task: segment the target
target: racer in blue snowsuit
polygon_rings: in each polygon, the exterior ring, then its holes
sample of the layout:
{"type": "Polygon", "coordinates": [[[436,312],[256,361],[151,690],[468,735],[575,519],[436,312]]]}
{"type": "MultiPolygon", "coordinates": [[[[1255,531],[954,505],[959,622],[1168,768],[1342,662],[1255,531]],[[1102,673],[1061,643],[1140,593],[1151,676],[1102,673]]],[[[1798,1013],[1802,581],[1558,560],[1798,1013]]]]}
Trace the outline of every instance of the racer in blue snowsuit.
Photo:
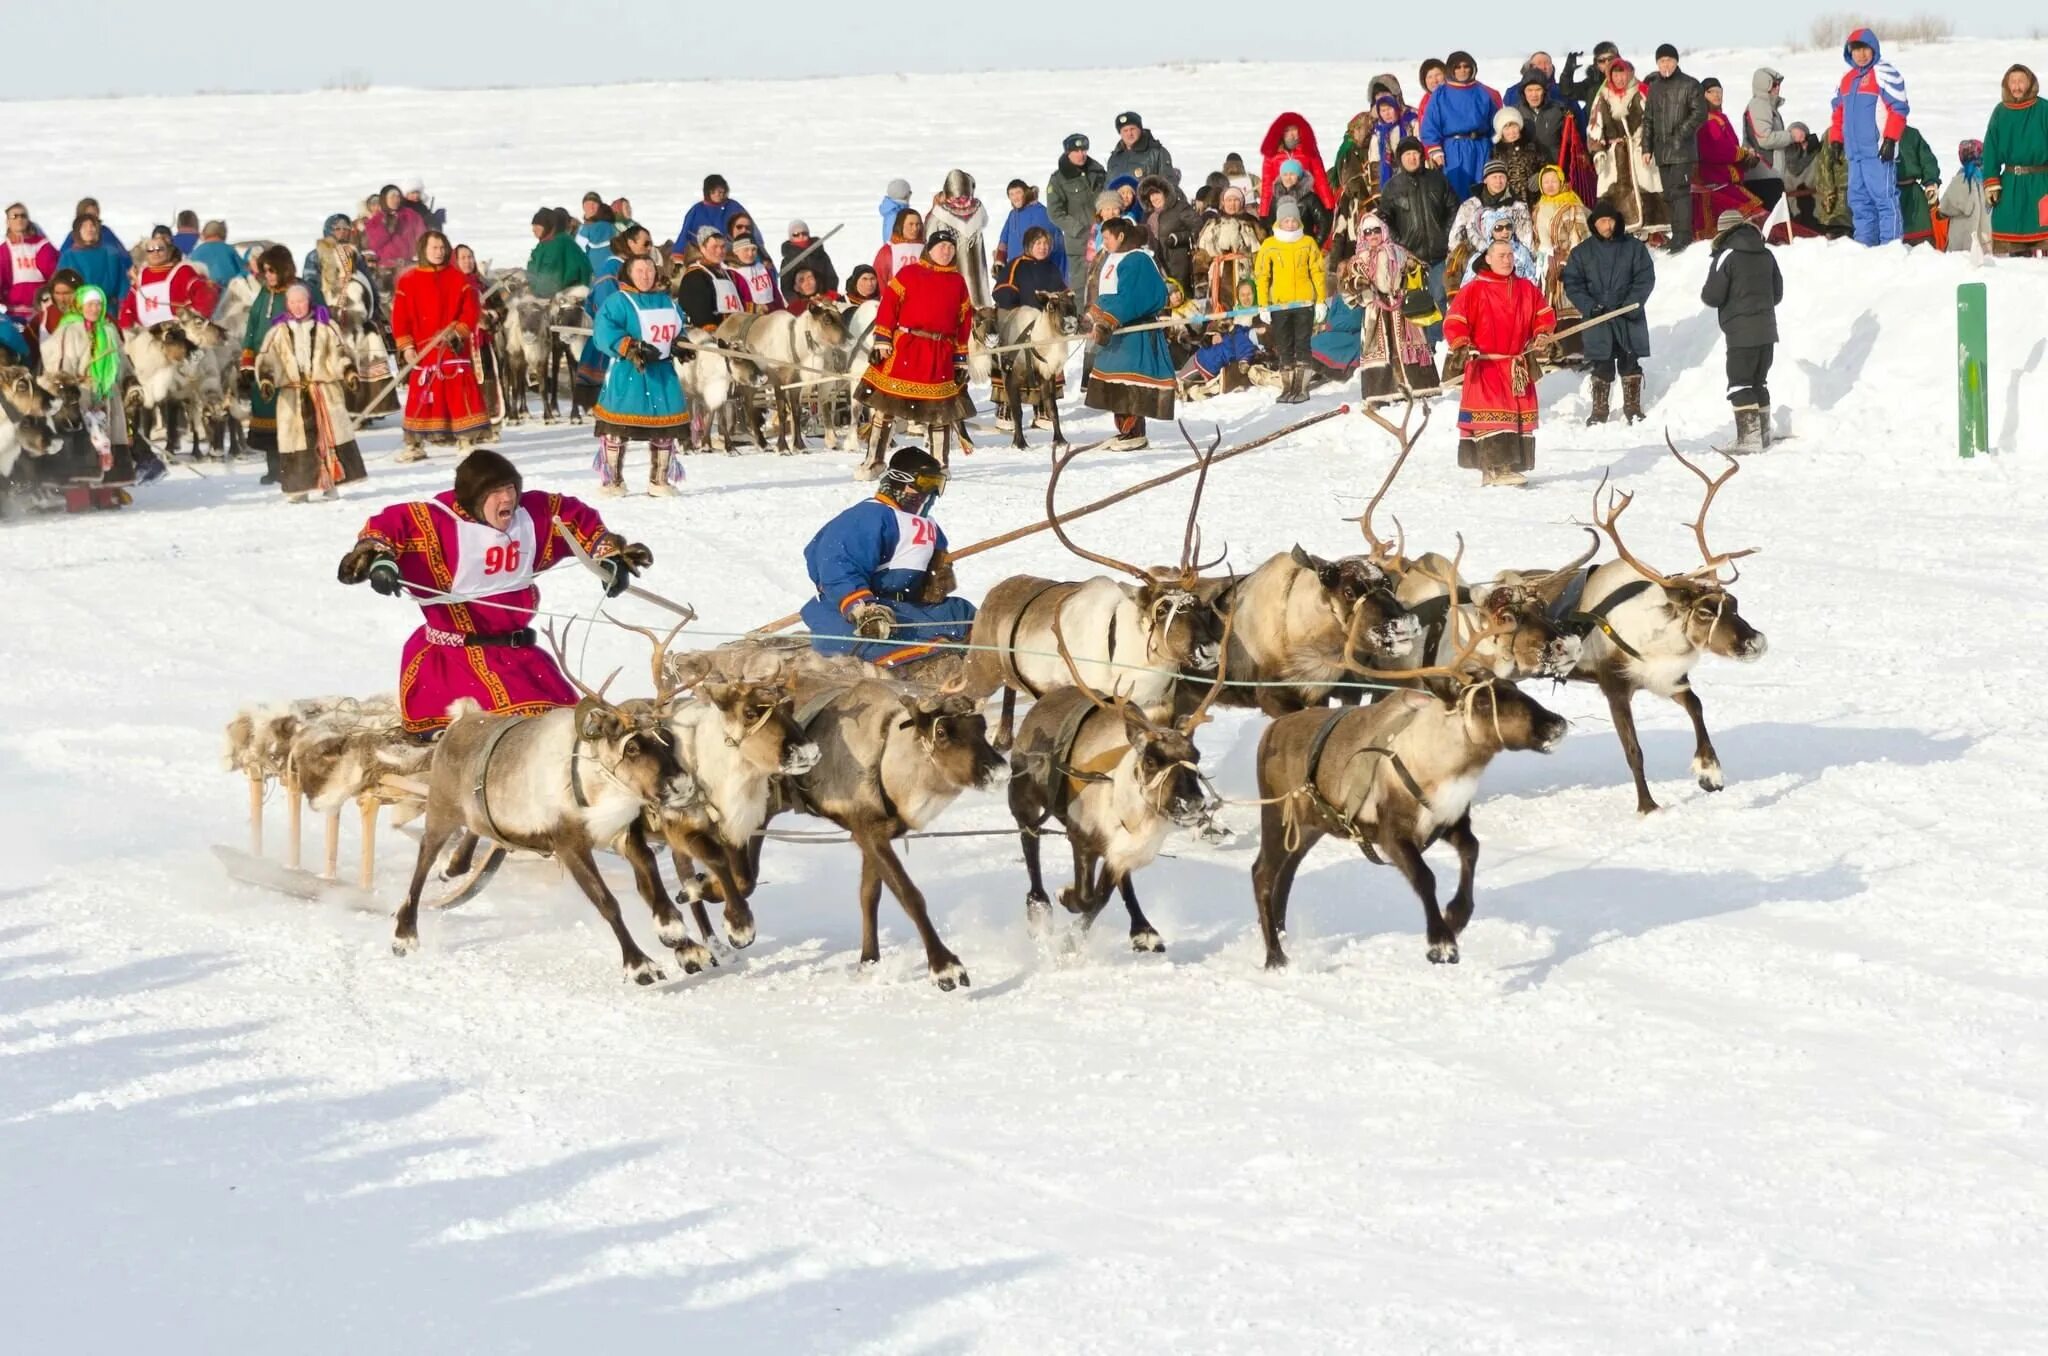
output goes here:
{"type": "Polygon", "coordinates": [[[1858,28],[1849,35],[1842,53],[1851,70],[1843,77],[1832,105],[1831,140],[1843,148],[1849,172],[1847,195],[1855,240],[1868,246],[1899,241],[1903,232],[1894,162],[1899,141],[1903,138],[1910,111],[1904,79],[1892,65],[1882,60],[1877,35],[1869,28],[1858,28]]]}
{"type": "Polygon", "coordinates": [[[883,667],[910,663],[935,653],[937,642],[965,642],[976,611],[967,599],[945,595],[953,577],[944,532],[928,514],[946,484],[946,472],[937,460],[922,448],[903,448],[893,454],[875,497],[838,513],[805,547],[806,568],[817,594],[800,609],[815,650],[825,654],[848,654],[883,667]]]}

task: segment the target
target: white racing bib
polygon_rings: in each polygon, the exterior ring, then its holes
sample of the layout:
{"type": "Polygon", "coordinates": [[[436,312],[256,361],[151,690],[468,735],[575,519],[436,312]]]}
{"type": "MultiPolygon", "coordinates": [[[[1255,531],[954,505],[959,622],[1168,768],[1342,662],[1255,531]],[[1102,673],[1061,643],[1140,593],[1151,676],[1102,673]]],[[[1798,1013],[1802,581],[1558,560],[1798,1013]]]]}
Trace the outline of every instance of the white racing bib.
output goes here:
{"type": "Polygon", "coordinates": [[[898,542],[895,552],[883,565],[884,570],[928,571],[938,543],[938,527],[932,520],[897,509],[895,513],[898,535],[898,542]]]}
{"type": "Polygon", "coordinates": [[[500,532],[489,525],[462,517],[435,500],[427,500],[455,521],[456,540],[449,593],[467,597],[490,596],[520,589],[531,582],[537,547],[536,526],[523,506],[515,508],[508,532],[500,532]]]}
{"type": "Polygon", "coordinates": [[[923,242],[891,242],[889,246],[890,252],[892,277],[910,264],[918,261],[924,247],[923,242]]]}
{"type": "Polygon", "coordinates": [[[773,270],[762,260],[750,265],[733,265],[733,271],[738,274],[747,286],[752,303],[757,306],[768,306],[774,297],[773,270]]]}
{"type": "Polygon", "coordinates": [[[138,284],[135,289],[137,321],[144,329],[175,321],[175,309],[171,302],[170,273],[155,281],[138,284]]]}
{"type": "Polygon", "coordinates": [[[1117,291],[1117,275],[1120,262],[1130,251],[1109,254],[1105,259],[1100,273],[1097,293],[1098,297],[1115,295],[1117,291]]]}
{"type": "Polygon", "coordinates": [[[716,300],[717,312],[722,315],[738,313],[743,308],[737,287],[729,276],[711,273],[716,300]]]}
{"type": "Polygon", "coordinates": [[[672,306],[636,308],[636,320],[640,338],[657,349],[662,359],[669,359],[672,345],[682,329],[682,318],[680,312],[672,306]]]}
{"type": "Polygon", "coordinates": [[[8,242],[14,283],[40,283],[47,280],[40,267],[38,257],[44,242],[39,239],[34,241],[8,242]]]}

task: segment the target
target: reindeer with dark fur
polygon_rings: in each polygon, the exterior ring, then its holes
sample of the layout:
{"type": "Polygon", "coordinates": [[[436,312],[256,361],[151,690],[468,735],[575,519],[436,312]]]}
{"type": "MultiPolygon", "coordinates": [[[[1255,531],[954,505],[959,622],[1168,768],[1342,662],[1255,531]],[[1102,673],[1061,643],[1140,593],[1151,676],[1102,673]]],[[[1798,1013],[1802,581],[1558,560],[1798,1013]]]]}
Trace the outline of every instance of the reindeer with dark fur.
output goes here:
{"type": "Polygon", "coordinates": [[[1269,969],[1288,964],[1282,944],[1290,889],[1301,861],[1324,836],[1341,835],[1355,841],[1370,860],[1398,868],[1424,905],[1429,959],[1435,963],[1458,963],[1458,937],[1471,917],[1479,843],[1472,829],[1469,807],[1484,769],[1503,750],[1550,751],[1563,736],[1568,723],[1507,682],[1472,666],[1486,630],[1463,640],[1449,663],[1420,666],[1386,676],[1445,685],[1448,691],[1403,691],[1365,708],[1299,712],[1276,719],[1262,735],[1257,752],[1257,779],[1262,805],[1260,849],[1252,871],[1254,895],[1269,969]],[[1450,840],[1459,858],[1459,883],[1447,908],[1439,908],[1434,877],[1422,854],[1441,837],[1450,840]]]}
{"type": "Polygon", "coordinates": [[[1215,443],[1204,453],[1185,530],[1180,562],[1174,568],[1146,569],[1075,544],[1060,522],[1056,505],[1057,485],[1074,452],[1057,457],[1047,488],[1047,515],[1056,538],[1077,557],[1131,576],[1130,585],[1102,576],[1076,583],[1023,575],[1006,578],[989,591],[973,622],[964,669],[967,693],[981,699],[1003,691],[1003,712],[995,747],[1008,749],[1014,724],[1016,695],[1020,689],[1035,699],[1070,682],[1073,670],[1056,656],[1050,626],[1055,615],[1062,615],[1074,640],[1078,663],[1095,684],[1163,717],[1173,706],[1181,674],[1212,672],[1219,658],[1221,623],[1215,611],[1198,597],[1200,534],[1197,518],[1215,443]]]}
{"type": "MultiPolygon", "coordinates": [[[[1115,889],[1129,913],[1132,949],[1159,953],[1165,946],[1134,895],[1133,874],[1154,860],[1171,829],[1206,825],[1214,809],[1199,771],[1200,755],[1191,736],[1226,683],[1224,663],[1203,699],[1178,724],[1160,724],[1125,698],[1107,702],[1082,676],[1067,648],[1057,612],[1051,623],[1056,644],[1074,685],[1044,697],[1026,716],[1013,751],[1008,803],[1019,830],[1028,878],[1027,919],[1035,933],[1050,925],[1050,901],[1044,887],[1040,856],[1041,833],[1048,819],[1060,822],[1074,854],[1074,882],[1060,891],[1059,900],[1087,932],[1115,889]]],[[[1231,619],[1226,618],[1223,648],[1227,654],[1231,619]]]]}

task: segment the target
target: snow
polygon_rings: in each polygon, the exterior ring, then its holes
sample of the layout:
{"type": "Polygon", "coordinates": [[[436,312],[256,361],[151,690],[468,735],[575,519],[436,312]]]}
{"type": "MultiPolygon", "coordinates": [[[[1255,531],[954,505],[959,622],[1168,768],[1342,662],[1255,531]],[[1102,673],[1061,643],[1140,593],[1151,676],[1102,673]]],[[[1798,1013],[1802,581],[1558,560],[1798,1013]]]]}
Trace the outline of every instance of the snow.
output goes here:
{"type": "MultiPolygon", "coordinates": [[[[2044,624],[2048,271],[1809,242],[1791,249],[1773,396],[1796,439],[1744,463],[1709,524],[1716,549],[1760,544],[1736,591],[1771,648],[1757,665],[1706,660],[1695,675],[1729,783],[1710,797],[1690,779],[1691,731],[1673,702],[1636,702],[1660,814],[1640,818],[1598,693],[1539,691],[1576,726],[1554,755],[1502,758],[1478,791],[1479,903],[1456,969],[1426,963],[1419,908],[1397,875],[1328,843],[1301,870],[1284,974],[1264,973],[1247,880],[1257,812],[1237,807],[1229,845],[1176,836],[1138,889],[1169,950],[1133,956],[1116,914],[1071,953],[1030,940],[1014,839],[924,841],[906,856],[973,988],[938,993],[902,913],[885,901],[882,966],[859,975],[855,858],[847,846],[771,846],[753,947],[715,972],[641,992],[621,983],[606,929],[552,867],[511,865],[472,905],[422,920],[422,951],[394,959],[388,918],[225,882],[206,845],[242,842],[243,786],[216,767],[220,726],[247,700],[387,689],[412,610],[332,583],[333,566],[372,507],[445,485],[449,462],[393,466],[393,432],[371,434],[372,481],[339,504],[287,508],[245,468],[174,473],[125,513],[0,524],[8,659],[0,719],[0,1292],[20,1350],[546,1351],[640,1339],[735,1351],[2018,1352],[2044,1348],[2048,945],[2036,842],[2048,723],[2027,685],[2044,624]],[[1990,286],[1993,455],[1955,458],[1950,307],[1960,281],[1990,286]]],[[[927,192],[959,145],[991,198],[1011,171],[1044,172],[1069,119],[1141,108],[1191,171],[1253,145],[1266,120],[1217,88],[1290,89],[1331,139],[1369,74],[1410,60],[1109,74],[9,105],[17,136],[47,152],[9,169],[41,212],[93,190],[127,231],[205,183],[204,210],[296,244],[440,118],[419,166],[484,249],[510,257],[535,199],[625,188],[658,223],[678,219],[699,166],[722,166],[771,231],[797,212],[873,246],[872,190],[899,171],[927,192]],[[904,139],[902,109],[945,101],[943,134],[904,139]],[[177,124],[175,155],[123,129],[177,124]],[[687,174],[666,130],[689,121],[687,174]]],[[[1603,472],[1638,493],[1629,542],[1651,562],[1690,566],[1698,484],[1664,452],[1663,428],[1689,453],[1731,438],[1702,249],[1659,267],[1646,425],[1587,430],[1575,379],[1550,376],[1535,484],[1485,493],[1455,467],[1445,409],[1389,501],[1420,546],[1464,532],[1475,571],[1568,558],[1603,472]]],[[[800,543],[857,493],[846,456],[691,458],[683,497],[606,505],[608,520],[656,549],[649,587],[699,606],[706,638],[788,612],[804,594],[800,543]]],[[[1241,568],[1289,546],[1340,552],[1391,448],[1351,416],[1215,471],[1202,521],[1241,568]]],[[[1893,52],[1945,167],[2018,50],[1963,42],[1893,52]]],[[[960,465],[942,518],[963,543],[1043,511],[1044,434],[1023,456],[992,445],[960,465]]],[[[1082,540],[1163,560],[1177,549],[1186,483],[1081,523],[1082,540]]],[[[588,490],[589,431],[558,426],[511,441],[531,483],[588,490]]],[[[1061,487],[1077,503],[1186,460],[1160,428],[1150,453],[1082,455],[1061,487]]],[[[1225,796],[1251,797],[1258,721],[1227,712],[1198,739],[1225,796]]],[[[1812,115],[1835,54],[1689,56],[1730,83],[1768,62],[1812,115]]],[[[1233,443],[1298,417],[1255,390],[1187,409],[1233,443]]],[[[1043,536],[962,564],[964,589],[1074,564],[1043,536]]],[[[643,642],[600,630],[581,667],[642,674],[643,642]]],[[[573,570],[545,581],[550,608],[589,614],[596,589],[573,570]]],[[[1000,798],[966,796],[939,827],[1004,827],[1000,798]]],[[[398,898],[411,841],[386,831],[377,894],[398,898]]]]}

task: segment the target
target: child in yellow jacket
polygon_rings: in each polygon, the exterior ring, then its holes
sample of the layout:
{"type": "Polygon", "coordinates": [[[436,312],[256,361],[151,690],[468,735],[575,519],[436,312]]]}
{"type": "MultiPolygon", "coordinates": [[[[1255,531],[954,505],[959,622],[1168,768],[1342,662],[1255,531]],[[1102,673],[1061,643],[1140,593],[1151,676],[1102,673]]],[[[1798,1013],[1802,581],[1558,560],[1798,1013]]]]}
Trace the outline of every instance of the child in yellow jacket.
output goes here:
{"type": "Polygon", "coordinates": [[[1305,232],[1297,200],[1284,198],[1276,205],[1274,233],[1258,246],[1254,270],[1261,321],[1268,323],[1267,343],[1284,378],[1279,403],[1299,403],[1306,400],[1310,376],[1310,338],[1326,313],[1327,291],[1323,254],[1316,241],[1305,232]]]}

